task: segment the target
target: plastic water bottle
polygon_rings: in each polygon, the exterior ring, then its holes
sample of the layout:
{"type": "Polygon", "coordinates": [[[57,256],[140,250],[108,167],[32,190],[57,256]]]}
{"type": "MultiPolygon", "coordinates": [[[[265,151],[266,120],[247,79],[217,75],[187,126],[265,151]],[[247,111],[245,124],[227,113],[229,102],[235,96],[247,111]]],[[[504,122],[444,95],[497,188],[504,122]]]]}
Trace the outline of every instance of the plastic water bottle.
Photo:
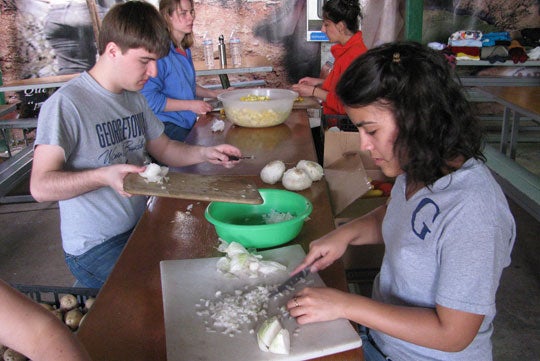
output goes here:
{"type": "Polygon", "coordinates": [[[202,41],[203,47],[204,60],[207,67],[208,68],[214,68],[215,64],[214,63],[214,55],[213,42],[211,38],[205,36],[202,41]]]}
{"type": "Polygon", "coordinates": [[[236,34],[234,30],[231,34],[229,41],[229,50],[233,67],[240,67],[242,64],[242,54],[241,43],[240,39],[236,34]]]}

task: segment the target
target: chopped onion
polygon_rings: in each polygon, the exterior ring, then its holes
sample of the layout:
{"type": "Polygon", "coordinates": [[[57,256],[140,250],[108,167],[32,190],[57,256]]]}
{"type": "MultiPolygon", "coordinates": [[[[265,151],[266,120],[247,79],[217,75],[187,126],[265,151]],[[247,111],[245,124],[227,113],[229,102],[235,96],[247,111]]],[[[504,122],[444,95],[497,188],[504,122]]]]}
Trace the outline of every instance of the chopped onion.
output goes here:
{"type": "Polygon", "coordinates": [[[147,165],[145,170],[138,174],[145,179],[146,182],[154,182],[159,184],[163,184],[163,180],[167,181],[169,179],[165,176],[168,174],[169,168],[164,166],[160,166],[154,163],[152,163],[147,165]]]}
{"type": "Polygon", "coordinates": [[[217,250],[226,253],[226,256],[218,259],[216,266],[219,272],[237,277],[242,277],[255,278],[273,273],[282,270],[286,270],[286,266],[273,261],[262,260],[262,256],[253,254],[246,250],[244,246],[236,242],[232,242],[229,244],[221,239],[221,243],[217,250]]]}
{"type": "Polygon", "coordinates": [[[216,293],[216,299],[212,300],[200,299],[201,303],[197,305],[199,309],[196,315],[206,318],[207,332],[220,332],[232,336],[243,331],[242,329],[252,325],[256,321],[267,316],[268,300],[270,291],[268,287],[262,286],[257,286],[250,290],[236,290],[231,294],[216,293]]]}

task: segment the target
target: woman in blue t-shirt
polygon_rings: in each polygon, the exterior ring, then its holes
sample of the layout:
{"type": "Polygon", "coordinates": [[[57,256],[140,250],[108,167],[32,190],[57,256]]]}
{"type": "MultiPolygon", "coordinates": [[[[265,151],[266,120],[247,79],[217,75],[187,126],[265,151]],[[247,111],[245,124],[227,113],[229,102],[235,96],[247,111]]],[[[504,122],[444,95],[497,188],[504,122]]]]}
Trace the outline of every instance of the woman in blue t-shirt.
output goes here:
{"type": "Polygon", "coordinates": [[[187,136],[195,123],[198,114],[205,114],[212,110],[212,106],[199,98],[214,98],[225,90],[213,90],[205,88],[196,84],[196,75],[190,48],[194,42],[192,31],[195,17],[195,12],[192,0],[160,0],[159,5],[160,12],[167,22],[171,39],[170,51],[167,56],[158,60],[158,75],[148,80],[141,92],[146,98],[151,108],[159,119],[165,123],[165,133],[172,139],[183,141],[187,136]]]}

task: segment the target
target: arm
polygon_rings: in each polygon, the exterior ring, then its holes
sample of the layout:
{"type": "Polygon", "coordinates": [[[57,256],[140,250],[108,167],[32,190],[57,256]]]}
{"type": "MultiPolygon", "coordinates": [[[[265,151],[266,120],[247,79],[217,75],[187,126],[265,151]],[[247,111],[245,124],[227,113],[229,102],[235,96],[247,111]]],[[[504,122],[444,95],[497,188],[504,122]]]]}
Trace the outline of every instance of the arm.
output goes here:
{"type": "Polygon", "coordinates": [[[0,280],[0,324],[4,325],[0,329],[0,343],[13,349],[36,361],[89,361],[90,357],[68,327],[63,324],[50,312],[12,288],[4,282],[0,280]]]}
{"type": "Polygon", "coordinates": [[[373,211],[338,228],[317,240],[310,243],[310,251],[302,262],[292,273],[293,275],[312,263],[312,272],[324,269],[332,264],[336,260],[342,256],[349,245],[354,245],[377,244],[383,242],[382,235],[382,223],[386,210],[387,205],[381,205],[373,211]]]}
{"type": "Polygon", "coordinates": [[[181,142],[172,140],[164,134],[155,139],[148,141],[146,147],[149,153],[157,160],[172,167],[180,167],[205,162],[209,162],[213,164],[219,164],[229,168],[233,166],[239,161],[229,161],[228,155],[232,155],[241,156],[241,151],[237,148],[231,145],[225,144],[209,147],[191,145],[181,142]]]}
{"type": "Polygon", "coordinates": [[[469,313],[448,308],[437,305],[435,309],[416,307],[397,306],[382,303],[363,296],[356,295],[329,288],[305,288],[295,296],[297,302],[300,306],[296,308],[294,298],[287,303],[291,316],[296,317],[299,324],[303,324],[344,318],[358,323],[370,328],[375,329],[394,337],[422,346],[449,352],[461,351],[469,345],[477,334],[483,320],[483,315],[469,313]]]}
{"type": "Polygon", "coordinates": [[[80,171],[68,171],[64,170],[65,163],[64,158],[64,150],[59,146],[42,144],[44,145],[37,145],[34,152],[34,156],[31,174],[30,186],[31,194],[38,202],[47,201],[56,201],[69,199],[105,186],[110,186],[119,193],[125,196],[131,196],[123,191],[123,179],[128,173],[145,171],[143,167],[127,164],[121,164],[80,171]]]}

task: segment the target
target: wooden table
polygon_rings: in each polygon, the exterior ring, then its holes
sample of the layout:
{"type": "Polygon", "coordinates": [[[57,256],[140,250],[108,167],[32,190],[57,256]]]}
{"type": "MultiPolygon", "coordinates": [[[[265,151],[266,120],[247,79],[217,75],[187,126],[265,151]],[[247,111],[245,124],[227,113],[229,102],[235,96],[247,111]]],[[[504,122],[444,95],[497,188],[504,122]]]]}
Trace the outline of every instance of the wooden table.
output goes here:
{"type": "MultiPolygon", "coordinates": [[[[215,60],[215,67],[211,69],[207,67],[204,61],[195,61],[194,64],[197,76],[204,76],[217,75],[221,77],[222,85],[225,88],[223,75],[228,83],[228,74],[236,74],[262,72],[270,72],[274,69],[267,59],[261,56],[248,56],[243,59],[242,67],[234,67],[230,65],[224,68],[220,67],[219,60],[215,60]]],[[[80,74],[73,74],[54,76],[27,79],[7,82],[0,86],[0,92],[19,91],[30,89],[58,88],[80,74]]]]}
{"type": "Polygon", "coordinates": [[[496,86],[494,87],[480,87],[476,89],[485,95],[490,97],[495,101],[505,106],[501,135],[500,145],[499,149],[503,154],[507,154],[507,146],[510,145],[510,158],[515,159],[519,128],[520,117],[525,116],[529,117],[538,124],[540,125],[540,86],[525,87],[517,86],[496,86]]]}
{"type": "MultiPolygon", "coordinates": [[[[94,360],[131,360],[166,360],[166,348],[162,295],[159,264],[161,260],[215,257],[220,256],[216,250],[218,239],[213,226],[204,219],[204,211],[208,203],[168,198],[151,198],[146,211],[137,225],[109,278],[102,288],[92,309],[88,314],[77,335],[94,360]],[[193,205],[189,215],[184,213],[193,205]]],[[[281,159],[292,164],[301,159],[315,160],[315,151],[305,110],[294,110],[284,125],[265,129],[252,129],[233,127],[228,122],[224,132],[212,133],[210,129],[214,118],[219,116],[215,113],[201,117],[187,139],[186,142],[208,145],[221,143],[225,141],[238,146],[247,154],[255,155],[256,159],[242,162],[236,167],[229,170],[219,166],[205,164],[177,169],[181,171],[197,172],[201,174],[235,174],[253,178],[260,187],[273,187],[261,183],[258,173],[264,164],[271,159],[281,159]]],[[[299,235],[292,243],[301,244],[306,251],[310,242],[332,230],[334,226],[326,182],[322,180],[314,183],[311,188],[302,192],[313,204],[313,212],[299,235]]],[[[346,291],[347,287],[343,265],[340,260],[320,274],[327,285],[346,291]]],[[[362,348],[320,358],[322,360],[363,360],[362,348]]]]}

